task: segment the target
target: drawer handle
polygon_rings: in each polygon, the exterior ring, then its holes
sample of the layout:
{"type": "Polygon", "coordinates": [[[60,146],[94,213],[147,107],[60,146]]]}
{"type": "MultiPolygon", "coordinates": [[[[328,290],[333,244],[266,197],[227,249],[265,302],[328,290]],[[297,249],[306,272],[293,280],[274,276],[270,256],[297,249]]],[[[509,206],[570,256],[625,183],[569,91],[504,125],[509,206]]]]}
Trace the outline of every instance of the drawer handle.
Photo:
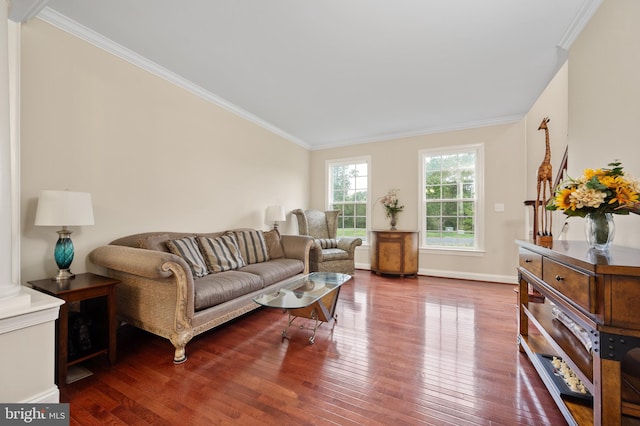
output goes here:
{"type": "Polygon", "coordinates": [[[565,279],[562,276],[558,275],[556,275],[555,278],[555,280],[559,282],[559,281],[563,281],[565,279]]]}
{"type": "Polygon", "coordinates": [[[525,259],[524,263],[525,262],[526,263],[530,263],[533,261],[530,259],[525,259]]]}

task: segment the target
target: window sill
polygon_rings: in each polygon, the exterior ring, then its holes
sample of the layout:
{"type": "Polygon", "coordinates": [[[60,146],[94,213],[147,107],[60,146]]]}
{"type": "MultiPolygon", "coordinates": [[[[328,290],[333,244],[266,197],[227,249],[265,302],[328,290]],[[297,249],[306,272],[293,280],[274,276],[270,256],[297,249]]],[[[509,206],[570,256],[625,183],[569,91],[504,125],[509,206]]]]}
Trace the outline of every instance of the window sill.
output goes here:
{"type": "Polygon", "coordinates": [[[465,256],[474,257],[482,257],[487,253],[483,250],[477,249],[451,248],[446,248],[440,247],[436,248],[426,247],[420,247],[419,251],[423,254],[425,253],[441,255],[465,256]]]}

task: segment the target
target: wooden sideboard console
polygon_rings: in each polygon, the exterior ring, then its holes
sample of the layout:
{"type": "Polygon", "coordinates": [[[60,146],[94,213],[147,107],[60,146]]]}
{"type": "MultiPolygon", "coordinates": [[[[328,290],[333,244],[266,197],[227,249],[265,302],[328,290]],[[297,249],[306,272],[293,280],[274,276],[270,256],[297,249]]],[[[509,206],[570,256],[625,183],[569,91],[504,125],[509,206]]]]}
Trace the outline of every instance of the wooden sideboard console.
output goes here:
{"type": "Polygon", "coordinates": [[[371,269],[374,273],[406,276],[416,276],[418,271],[418,231],[385,230],[371,230],[372,239],[370,247],[371,255],[371,269]]]}
{"type": "Polygon", "coordinates": [[[516,241],[519,247],[518,288],[519,333],[518,340],[520,350],[525,352],[538,372],[569,424],[580,425],[607,425],[640,424],[640,250],[613,246],[606,254],[591,251],[585,242],[571,241],[554,241],[549,248],[524,241],[516,241]],[[571,393],[562,392],[543,364],[545,358],[541,354],[556,356],[564,360],[593,397],[591,402],[573,398],[571,393]],[[583,333],[574,333],[557,319],[558,312],[570,319],[583,333]],[[544,296],[544,303],[529,301],[530,286],[544,296]]]}

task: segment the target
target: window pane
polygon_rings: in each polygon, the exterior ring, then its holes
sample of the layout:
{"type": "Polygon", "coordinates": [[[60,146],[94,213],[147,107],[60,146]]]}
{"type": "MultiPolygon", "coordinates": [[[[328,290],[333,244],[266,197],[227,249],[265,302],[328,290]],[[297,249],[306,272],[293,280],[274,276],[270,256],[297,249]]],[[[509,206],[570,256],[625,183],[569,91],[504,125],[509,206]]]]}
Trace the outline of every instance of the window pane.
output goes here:
{"type": "Polygon", "coordinates": [[[443,185],[442,188],[442,198],[447,199],[453,199],[457,198],[457,185],[443,185]]]}
{"type": "Polygon", "coordinates": [[[426,198],[429,199],[438,199],[442,198],[442,187],[440,186],[427,186],[425,189],[426,198]]]}

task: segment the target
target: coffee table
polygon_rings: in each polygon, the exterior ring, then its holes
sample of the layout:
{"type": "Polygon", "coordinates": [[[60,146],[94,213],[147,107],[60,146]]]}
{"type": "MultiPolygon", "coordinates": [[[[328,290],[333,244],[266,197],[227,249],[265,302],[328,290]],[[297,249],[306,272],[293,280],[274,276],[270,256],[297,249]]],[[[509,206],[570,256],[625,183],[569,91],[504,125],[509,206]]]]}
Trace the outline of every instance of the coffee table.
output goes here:
{"type": "Polygon", "coordinates": [[[300,325],[299,328],[311,330],[313,334],[309,338],[309,343],[314,344],[317,329],[325,322],[334,321],[332,331],[337,321],[335,310],[341,286],[353,278],[346,274],[327,272],[313,272],[313,273],[295,278],[278,290],[274,292],[261,295],[254,298],[255,302],[263,306],[288,310],[288,320],[286,328],[281,333],[283,339],[287,337],[287,331],[296,318],[303,318],[315,320],[314,326],[310,328],[300,325]]]}

